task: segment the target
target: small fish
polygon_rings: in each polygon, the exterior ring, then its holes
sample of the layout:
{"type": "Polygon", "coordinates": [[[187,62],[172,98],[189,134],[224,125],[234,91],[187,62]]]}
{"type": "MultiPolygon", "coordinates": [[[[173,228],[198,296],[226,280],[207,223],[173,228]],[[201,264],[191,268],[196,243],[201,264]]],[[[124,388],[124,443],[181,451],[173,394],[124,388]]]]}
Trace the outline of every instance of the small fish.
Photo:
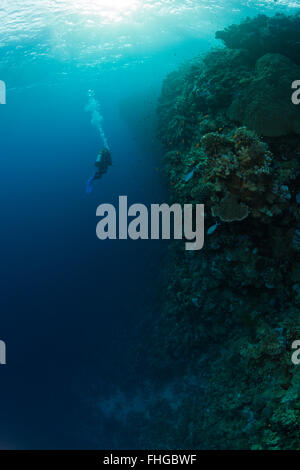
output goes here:
{"type": "Polygon", "coordinates": [[[207,235],[212,235],[214,233],[218,226],[220,226],[220,222],[217,222],[216,224],[210,227],[207,231],[207,235]]]}
{"type": "Polygon", "coordinates": [[[194,174],[195,169],[194,171],[194,169],[191,171],[185,176],[184,181],[186,182],[190,181],[194,174]]]}

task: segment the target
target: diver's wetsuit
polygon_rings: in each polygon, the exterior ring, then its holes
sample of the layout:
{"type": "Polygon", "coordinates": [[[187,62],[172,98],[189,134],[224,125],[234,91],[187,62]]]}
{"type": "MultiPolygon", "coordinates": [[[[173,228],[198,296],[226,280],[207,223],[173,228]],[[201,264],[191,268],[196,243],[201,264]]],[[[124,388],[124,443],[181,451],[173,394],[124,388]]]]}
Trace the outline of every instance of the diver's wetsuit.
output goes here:
{"type": "Polygon", "coordinates": [[[97,170],[94,175],[94,180],[100,179],[107,171],[108,167],[112,165],[112,159],[110,151],[106,148],[104,148],[101,152],[97,159],[95,163],[97,170]]]}
{"type": "Polygon", "coordinates": [[[95,165],[97,169],[92,176],[88,179],[86,189],[87,194],[91,194],[93,187],[93,182],[102,178],[103,175],[107,172],[108,168],[108,167],[112,165],[112,159],[110,151],[106,148],[104,148],[98,156],[95,165]]]}

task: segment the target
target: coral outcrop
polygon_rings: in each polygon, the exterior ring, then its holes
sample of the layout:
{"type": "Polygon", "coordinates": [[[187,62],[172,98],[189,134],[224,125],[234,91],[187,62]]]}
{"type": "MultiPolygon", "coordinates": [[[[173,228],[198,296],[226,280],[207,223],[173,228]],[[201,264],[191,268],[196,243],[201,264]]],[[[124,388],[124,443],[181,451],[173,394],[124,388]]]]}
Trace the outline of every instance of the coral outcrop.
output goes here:
{"type": "Polygon", "coordinates": [[[215,217],[220,217],[221,220],[225,222],[241,221],[248,217],[249,211],[248,207],[244,203],[239,203],[237,197],[230,194],[228,194],[221,200],[219,205],[212,208],[212,215],[215,217]]]}
{"type": "Polygon", "coordinates": [[[274,137],[295,133],[300,134],[300,109],[291,102],[291,85],[296,78],[300,76],[300,67],[296,66],[291,60],[280,54],[266,54],[256,62],[255,72],[252,79],[244,86],[239,96],[235,97],[228,110],[228,115],[230,119],[241,122],[242,124],[255,131],[259,135],[274,137]]]}
{"type": "Polygon", "coordinates": [[[275,53],[284,54],[296,63],[300,64],[300,14],[289,16],[282,14],[278,14],[272,17],[264,15],[259,15],[255,18],[248,18],[239,24],[230,25],[226,30],[216,32],[216,38],[222,40],[228,49],[243,49],[247,51],[249,60],[258,58],[268,53],[275,53]]]}

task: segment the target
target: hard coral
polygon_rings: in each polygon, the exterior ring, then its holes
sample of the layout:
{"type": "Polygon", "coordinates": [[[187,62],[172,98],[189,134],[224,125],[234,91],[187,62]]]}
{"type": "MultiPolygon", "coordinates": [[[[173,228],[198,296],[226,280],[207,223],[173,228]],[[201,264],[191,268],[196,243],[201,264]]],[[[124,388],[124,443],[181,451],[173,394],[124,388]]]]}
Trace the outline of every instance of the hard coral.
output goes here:
{"type": "Polygon", "coordinates": [[[249,209],[245,204],[239,203],[236,197],[229,193],[221,200],[220,205],[212,207],[212,215],[215,217],[219,217],[222,221],[227,222],[241,221],[248,217],[249,213],[249,209]]]}
{"type": "Polygon", "coordinates": [[[300,15],[287,16],[283,14],[278,14],[272,17],[264,15],[259,15],[253,18],[248,18],[239,24],[232,25],[222,31],[216,32],[216,38],[222,40],[227,47],[231,49],[245,49],[248,53],[248,58],[257,58],[267,53],[278,53],[287,55],[292,60],[300,65],[300,15]]]}
{"type": "Polygon", "coordinates": [[[227,147],[232,147],[232,143],[229,139],[224,136],[217,133],[209,133],[205,135],[204,135],[202,139],[202,144],[203,148],[207,155],[212,156],[217,156],[219,155],[226,150],[227,147]]]}
{"type": "Polygon", "coordinates": [[[234,99],[228,110],[228,115],[231,120],[240,122],[260,135],[276,137],[293,133],[300,133],[300,109],[291,102],[291,83],[298,77],[300,77],[300,68],[294,64],[285,56],[278,54],[267,54],[259,59],[256,64],[256,70],[252,79],[239,96],[234,99]]]}
{"type": "MultiPolygon", "coordinates": [[[[243,126],[243,128],[234,129],[230,135],[223,136],[213,133],[205,135],[202,140],[203,149],[209,156],[201,170],[204,176],[204,180],[209,181],[212,186],[211,199],[212,206],[221,207],[221,197],[229,195],[237,197],[242,204],[244,216],[246,214],[245,206],[247,206],[247,217],[250,213],[252,217],[259,218],[264,222],[274,215],[280,214],[288,201],[287,196],[288,186],[281,183],[283,175],[274,163],[274,157],[266,144],[254,133],[243,126]]],[[[292,173],[287,171],[285,175],[286,181],[291,177],[292,173]]],[[[246,217],[241,216],[234,220],[242,220],[246,217]]],[[[215,216],[217,209],[212,209],[215,216]]],[[[227,222],[232,217],[226,217],[227,222]]]]}

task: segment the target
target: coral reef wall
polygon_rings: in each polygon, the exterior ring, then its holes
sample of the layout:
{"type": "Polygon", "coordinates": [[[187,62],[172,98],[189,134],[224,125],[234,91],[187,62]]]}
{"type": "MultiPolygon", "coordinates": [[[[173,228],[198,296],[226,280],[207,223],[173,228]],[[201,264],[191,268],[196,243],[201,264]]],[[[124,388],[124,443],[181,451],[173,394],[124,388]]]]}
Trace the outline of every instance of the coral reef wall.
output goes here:
{"type": "Polygon", "coordinates": [[[300,445],[300,370],[291,361],[291,343],[300,337],[300,108],[291,103],[291,83],[300,78],[300,16],[277,15],[271,18],[259,16],[216,33],[225,44],[186,64],[166,78],[158,106],[159,135],[165,149],[164,166],[170,186],[171,200],[182,203],[205,203],[206,235],[205,248],[198,253],[185,252],[182,244],[172,246],[166,274],[166,284],[162,313],[153,327],[148,346],[154,352],[150,366],[154,374],[169,377],[181,374],[180,389],[177,400],[165,398],[157,401],[148,412],[149,420],[140,417],[139,424],[145,440],[154,447],[216,449],[297,449],[300,445]]]}

